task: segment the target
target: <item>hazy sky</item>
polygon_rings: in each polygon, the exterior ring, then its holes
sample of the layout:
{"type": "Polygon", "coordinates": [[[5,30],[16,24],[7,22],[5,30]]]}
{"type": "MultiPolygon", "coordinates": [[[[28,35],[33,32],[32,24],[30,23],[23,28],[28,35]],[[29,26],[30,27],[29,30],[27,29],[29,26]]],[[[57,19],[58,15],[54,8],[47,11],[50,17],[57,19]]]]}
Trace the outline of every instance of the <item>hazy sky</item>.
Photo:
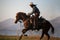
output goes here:
{"type": "Polygon", "coordinates": [[[60,0],[0,0],[0,21],[7,20],[5,19],[11,18],[15,18],[16,13],[20,11],[28,13],[32,11],[31,7],[29,5],[30,2],[34,2],[32,3],[37,4],[37,8],[38,7],[40,11],[42,16],[47,19],[50,20],[55,18],[56,17],[60,16],[60,0]]]}

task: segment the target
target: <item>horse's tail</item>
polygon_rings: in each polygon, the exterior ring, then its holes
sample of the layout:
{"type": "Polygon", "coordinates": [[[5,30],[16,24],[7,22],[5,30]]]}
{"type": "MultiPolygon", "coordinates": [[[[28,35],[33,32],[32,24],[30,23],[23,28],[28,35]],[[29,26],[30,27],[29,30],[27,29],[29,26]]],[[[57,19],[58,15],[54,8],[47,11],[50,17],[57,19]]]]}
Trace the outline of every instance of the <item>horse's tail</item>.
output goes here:
{"type": "Polygon", "coordinates": [[[54,28],[50,22],[51,31],[54,35],[54,28]]]}

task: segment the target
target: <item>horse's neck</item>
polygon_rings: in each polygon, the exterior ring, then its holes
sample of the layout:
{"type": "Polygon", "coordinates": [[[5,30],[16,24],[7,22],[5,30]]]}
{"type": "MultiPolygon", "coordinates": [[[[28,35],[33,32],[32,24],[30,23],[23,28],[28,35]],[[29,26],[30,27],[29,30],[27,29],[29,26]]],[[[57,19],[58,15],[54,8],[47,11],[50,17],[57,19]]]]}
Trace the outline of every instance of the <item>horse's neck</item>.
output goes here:
{"type": "Polygon", "coordinates": [[[22,20],[23,22],[29,19],[30,18],[26,15],[22,15],[22,20]]]}
{"type": "Polygon", "coordinates": [[[28,19],[30,18],[27,18],[23,19],[23,22],[30,20],[28,19]]]}
{"type": "Polygon", "coordinates": [[[28,19],[24,17],[23,19],[22,17],[22,20],[23,22],[27,20],[28,19]]]}
{"type": "Polygon", "coordinates": [[[26,19],[21,20],[24,22],[26,19]]]}

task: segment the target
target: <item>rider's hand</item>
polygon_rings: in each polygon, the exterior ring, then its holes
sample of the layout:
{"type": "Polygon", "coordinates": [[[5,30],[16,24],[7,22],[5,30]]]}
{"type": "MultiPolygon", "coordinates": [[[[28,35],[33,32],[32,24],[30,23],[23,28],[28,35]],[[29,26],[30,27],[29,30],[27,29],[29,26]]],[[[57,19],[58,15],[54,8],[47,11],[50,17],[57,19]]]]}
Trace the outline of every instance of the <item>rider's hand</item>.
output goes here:
{"type": "Polygon", "coordinates": [[[27,14],[30,15],[30,13],[27,14]]]}

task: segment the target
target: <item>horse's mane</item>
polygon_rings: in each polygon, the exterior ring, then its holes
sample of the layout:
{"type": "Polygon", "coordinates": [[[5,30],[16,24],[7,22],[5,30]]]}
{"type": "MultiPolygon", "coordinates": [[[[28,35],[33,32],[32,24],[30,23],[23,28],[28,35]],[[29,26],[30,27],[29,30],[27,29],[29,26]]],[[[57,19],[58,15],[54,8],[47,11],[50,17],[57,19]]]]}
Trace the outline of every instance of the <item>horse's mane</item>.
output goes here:
{"type": "Polygon", "coordinates": [[[29,16],[25,15],[27,14],[23,12],[19,12],[15,15],[22,16],[24,16],[26,18],[29,16]]]}
{"type": "Polygon", "coordinates": [[[26,13],[22,12],[18,12],[17,15],[26,15],[26,13]]]}

